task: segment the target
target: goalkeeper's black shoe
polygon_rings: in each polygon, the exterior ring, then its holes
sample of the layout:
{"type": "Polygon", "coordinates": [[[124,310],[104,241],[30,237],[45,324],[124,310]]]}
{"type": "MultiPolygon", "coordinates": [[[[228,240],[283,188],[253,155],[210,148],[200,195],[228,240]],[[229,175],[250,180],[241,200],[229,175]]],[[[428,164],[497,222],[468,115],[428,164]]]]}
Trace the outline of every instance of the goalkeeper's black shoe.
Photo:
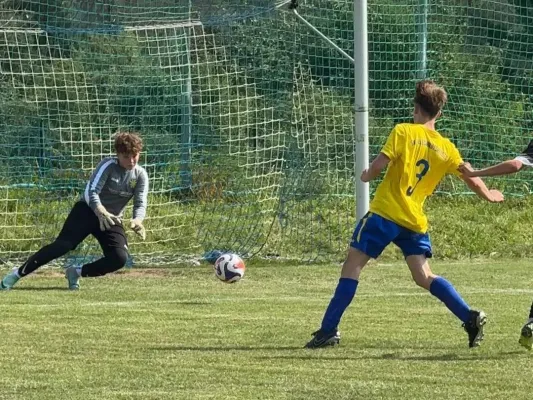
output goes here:
{"type": "Polygon", "coordinates": [[[484,312],[480,311],[470,310],[470,317],[469,321],[463,324],[464,330],[468,333],[469,343],[469,348],[477,347],[484,338],[484,325],[486,324],[487,318],[484,312]]]}
{"type": "Polygon", "coordinates": [[[321,329],[312,333],[313,339],[306,344],[304,348],[309,348],[311,349],[332,346],[339,344],[340,340],[340,332],[336,330],[336,329],[330,332],[325,332],[321,329]]]}
{"type": "Polygon", "coordinates": [[[519,340],[519,344],[529,350],[533,350],[533,318],[530,318],[527,323],[523,326],[519,340]]]}

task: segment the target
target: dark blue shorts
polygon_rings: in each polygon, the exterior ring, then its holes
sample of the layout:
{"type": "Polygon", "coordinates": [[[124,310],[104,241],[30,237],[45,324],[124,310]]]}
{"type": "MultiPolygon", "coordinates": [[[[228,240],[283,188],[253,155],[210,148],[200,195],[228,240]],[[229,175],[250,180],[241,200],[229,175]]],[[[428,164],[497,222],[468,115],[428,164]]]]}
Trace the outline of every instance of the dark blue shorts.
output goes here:
{"type": "Polygon", "coordinates": [[[404,257],[412,255],[425,255],[426,258],[432,258],[432,252],[430,239],[427,233],[420,233],[414,232],[376,214],[368,212],[361,220],[356,227],[352,236],[351,247],[357,249],[373,258],[377,258],[391,242],[398,246],[403,253],[404,257]]]}

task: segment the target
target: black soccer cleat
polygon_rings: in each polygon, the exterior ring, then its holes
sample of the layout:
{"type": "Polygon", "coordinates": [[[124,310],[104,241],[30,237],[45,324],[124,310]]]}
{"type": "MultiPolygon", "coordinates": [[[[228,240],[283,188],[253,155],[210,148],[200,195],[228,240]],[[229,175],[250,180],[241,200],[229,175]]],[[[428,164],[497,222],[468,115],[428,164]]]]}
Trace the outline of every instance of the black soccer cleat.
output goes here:
{"type": "Polygon", "coordinates": [[[533,140],[531,140],[527,147],[524,151],[522,151],[521,155],[525,155],[528,156],[533,157],[533,140]]]}
{"type": "Polygon", "coordinates": [[[330,346],[334,346],[340,342],[340,332],[336,330],[336,329],[330,332],[325,332],[321,330],[316,331],[312,333],[313,339],[306,344],[305,347],[306,348],[312,349],[326,347],[330,346]]]}
{"type": "Polygon", "coordinates": [[[531,140],[526,149],[522,151],[518,157],[515,158],[519,159],[523,164],[530,166],[533,166],[533,140],[531,140]]]}
{"type": "Polygon", "coordinates": [[[470,320],[463,324],[464,330],[468,333],[469,343],[469,348],[477,347],[484,338],[484,326],[487,322],[487,318],[484,312],[480,311],[470,310],[470,320]]]}
{"type": "Polygon", "coordinates": [[[528,321],[523,327],[521,330],[521,334],[519,340],[519,344],[529,350],[533,350],[533,318],[532,318],[528,320],[528,321]]]}

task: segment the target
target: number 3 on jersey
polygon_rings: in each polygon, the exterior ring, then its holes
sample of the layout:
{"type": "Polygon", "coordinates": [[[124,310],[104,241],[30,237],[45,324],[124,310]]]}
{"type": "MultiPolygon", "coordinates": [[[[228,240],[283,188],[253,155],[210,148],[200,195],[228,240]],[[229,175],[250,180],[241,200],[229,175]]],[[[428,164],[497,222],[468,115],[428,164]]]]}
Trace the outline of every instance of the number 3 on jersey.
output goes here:
{"type": "Polygon", "coordinates": [[[413,194],[414,190],[422,178],[426,175],[429,170],[429,163],[426,159],[421,159],[417,161],[416,166],[418,167],[422,167],[422,168],[419,173],[416,174],[417,181],[414,186],[409,186],[406,192],[407,196],[411,196],[413,194]]]}

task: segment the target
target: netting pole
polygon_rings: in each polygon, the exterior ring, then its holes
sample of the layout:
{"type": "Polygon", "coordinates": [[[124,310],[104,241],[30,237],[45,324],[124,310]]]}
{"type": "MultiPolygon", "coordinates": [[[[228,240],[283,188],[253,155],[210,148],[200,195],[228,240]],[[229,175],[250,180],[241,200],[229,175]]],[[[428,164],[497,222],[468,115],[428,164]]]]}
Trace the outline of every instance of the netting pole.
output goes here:
{"type": "Polygon", "coordinates": [[[188,4],[189,26],[184,29],[186,40],[186,55],[187,59],[186,66],[186,76],[185,80],[182,84],[181,107],[181,137],[180,172],[180,184],[183,189],[192,189],[192,183],[191,161],[192,153],[192,122],[191,118],[192,114],[192,82],[191,59],[191,45],[190,38],[194,33],[194,28],[192,24],[192,1],[189,0],[188,4]]]}
{"type": "Polygon", "coordinates": [[[417,74],[417,79],[420,80],[427,78],[427,47],[428,25],[428,0],[419,0],[418,9],[416,16],[417,42],[417,55],[418,59],[417,74]]]}
{"type": "Polygon", "coordinates": [[[354,111],[355,115],[354,127],[355,145],[355,181],[356,217],[358,221],[367,213],[369,206],[369,184],[361,181],[360,178],[362,171],[368,167],[369,161],[369,148],[368,133],[369,129],[368,90],[368,56],[367,13],[367,0],[354,0],[354,67],[355,107],[354,111]]]}
{"type": "Polygon", "coordinates": [[[191,161],[192,151],[192,123],[191,119],[192,113],[192,87],[191,54],[190,37],[193,33],[191,28],[185,29],[186,39],[186,54],[187,58],[186,71],[186,80],[182,83],[181,116],[181,152],[180,167],[181,187],[184,189],[192,189],[192,183],[191,161]]]}

